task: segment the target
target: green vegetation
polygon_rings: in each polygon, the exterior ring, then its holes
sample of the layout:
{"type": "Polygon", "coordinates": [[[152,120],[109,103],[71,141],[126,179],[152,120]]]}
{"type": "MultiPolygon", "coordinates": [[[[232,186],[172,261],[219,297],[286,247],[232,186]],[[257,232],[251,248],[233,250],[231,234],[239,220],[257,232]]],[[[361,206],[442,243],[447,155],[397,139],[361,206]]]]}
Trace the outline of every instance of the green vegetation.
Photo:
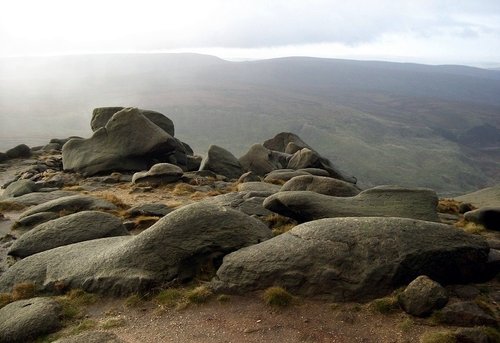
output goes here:
{"type": "Polygon", "coordinates": [[[125,318],[118,316],[117,317],[109,318],[105,319],[100,325],[101,328],[104,329],[109,329],[117,327],[121,327],[126,325],[126,321],[125,318]]]}
{"type": "Polygon", "coordinates": [[[124,303],[126,307],[132,308],[137,307],[142,304],[144,300],[141,296],[137,294],[134,294],[126,298],[124,303]]]}
{"type": "Polygon", "coordinates": [[[203,286],[199,286],[195,288],[186,292],[186,297],[189,302],[192,303],[198,304],[207,302],[212,295],[212,293],[207,287],[203,286]]]}
{"type": "Polygon", "coordinates": [[[163,305],[167,307],[174,307],[184,298],[184,294],[183,290],[175,288],[169,288],[167,289],[162,290],[156,295],[157,296],[153,299],[161,305],[163,305]]]}
{"type": "Polygon", "coordinates": [[[268,305],[276,307],[286,307],[291,304],[293,300],[293,296],[282,287],[275,286],[266,289],[263,294],[262,297],[265,303],[268,305]]]}
{"type": "Polygon", "coordinates": [[[386,297],[373,300],[370,305],[370,308],[374,311],[385,315],[393,313],[399,311],[400,309],[396,296],[388,296],[390,297],[386,297]]]}
{"type": "Polygon", "coordinates": [[[420,343],[455,343],[456,339],[453,333],[449,331],[444,331],[442,332],[427,332],[422,335],[420,339],[420,343]]]}

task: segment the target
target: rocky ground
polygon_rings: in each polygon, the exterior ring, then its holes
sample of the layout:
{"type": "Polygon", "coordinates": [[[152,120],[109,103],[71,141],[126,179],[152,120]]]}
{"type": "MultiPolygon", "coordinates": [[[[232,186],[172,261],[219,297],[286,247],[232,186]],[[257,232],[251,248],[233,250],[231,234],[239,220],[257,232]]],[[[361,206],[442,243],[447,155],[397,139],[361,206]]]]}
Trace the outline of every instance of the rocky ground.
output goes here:
{"type": "Polygon", "coordinates": [[[0,204],[0,342],[30,341],[98,342],[498,342],[500,242],[498,208],[475,203],[470,196],[466,202],[438,198],[433,190],[383,186],[361,191],[356,185],[356,179],[340,171],[295,135],[284,133],[253,147],[239,160],[223,148],[212,146],[203,164],[186,144],[174,138],[173,123],[156,112],[127,110],[114,117],[114,109],[97,110],[92,121],[95,136],[86,140],[54,140],[45,147],[11,149],[0,166],[0,180],[3,185],[0,204]],[[114,144],[133,134],[124,125],[126,116],[133,116],[147,127],[127,146],[114,144]],[[157,143],[141,148],[142,159],[135,158],[140,141],[153,134],[157,143]],[[141,172],[125,172],[115,167],[122,164],[141,172]]]}

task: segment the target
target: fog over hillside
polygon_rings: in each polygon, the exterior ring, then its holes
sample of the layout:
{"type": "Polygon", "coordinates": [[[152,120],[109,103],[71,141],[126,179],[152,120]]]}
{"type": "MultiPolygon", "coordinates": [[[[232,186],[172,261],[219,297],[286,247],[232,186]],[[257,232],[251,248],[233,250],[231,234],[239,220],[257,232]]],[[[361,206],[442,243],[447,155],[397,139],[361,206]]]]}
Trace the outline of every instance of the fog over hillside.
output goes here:
{"type": "Polygon", "coordinates": [[[296,57],[240,62],[229,62],[212,56],[189,54],[114,54],[27,58],[5,58],[0,60],[0,152],[22,141],[30,145],[44,144],[52,137],[64,138],[71,135],[90,136],[90,119],[93,108],[103,106],[133,106],[160,111],[171,118],[176,126],[176,136],[190,144],[198,154],[204,155],[210,144],[218,144],[239,157],[254,143],[263,141],[282,131],[294,132],[331,159],[334,165],[358,177],[363,186],[390,184],[431,187],[444,194],[461,193],[474,190],[500,182],[500,71],[459,66],[441,66],[296,57]]]}

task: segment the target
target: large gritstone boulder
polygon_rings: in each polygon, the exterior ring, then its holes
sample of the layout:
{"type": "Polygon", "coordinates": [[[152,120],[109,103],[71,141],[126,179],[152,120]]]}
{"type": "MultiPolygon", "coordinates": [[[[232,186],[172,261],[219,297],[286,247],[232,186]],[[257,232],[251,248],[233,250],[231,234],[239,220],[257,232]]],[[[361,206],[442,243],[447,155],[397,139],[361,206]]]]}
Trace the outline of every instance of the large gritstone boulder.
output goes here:
{"type": "MultiPolygon", "coordinates": [[[[108,122],[112,117],[116,113],[124,109],[124,107],[102,107],[98,108],[94,108],[91,121],[91,127],[94,132],[103,127],[105,127],[108,122]]],[[[175,136],[175,131],[173,122],[169,118],[162,114],[158,112],[150,110],[138,109],[139,113],[141,114],[158,126],[171,136],[175,136]]]]}
{"type": "Polygon", "coordinates": [[[267,198],[263,203],[264,207],[272,211],[295,219],[300,222],[310,221],[316,219],[338,217],[362,217],[375,216],[411,218],[432,221],[438,221],[436,206],[438,201],[436,193],[429,189],[417,188],[411,189],[394,186],[379,186],[362,192],[353,197],[334,197],[307,191],[299,191],[279,192],[267,198]]]}
{"type": "Polygon", "coordinates": [[[207,158],[203,163],[200,170],[209,170],[217,174],[225,176],[230,179],[237,179],[243,174],[243,170],[241,164],[235,156],[228,151],[220,147],[215,145],[211,145],[208,150],[207,158]]]}
{"type": "Polygon", "coordinates": [[[219,265],[222,257],[227,254],[243,247],[259,243],[272,237],[271,231],[260,221],[238,211],[219,206],[202,203],[196,203],[181,208],[165,216],[152,226],[138,235],[97,239],[60,247],[36,254],[19,261],[0,276],[0,291],[8,291],[18,282],[33,282],[39,290],[54,291],[54,285],[62,283],[73,288],[81,288],[87,291],[114,294],[127,294],[144,291],[173,282],[181,282],[189,280],[197,276],[204,264],[213,263],[215,268],[219,265]]]}
{"type": "Polygon", "coordinates": [[[60,246],[67,245],[83,241],[106,237],[128,235],[128,232],[122,224],[120,219],[110,214],[96,211],[83,211],[43,223],[23,235],[12,244],[8,252],[11,256],[24,257],[60,246]]]}
{"type": "Polygon", "coordinates": [[[241,293],[277,285],[284,287],[294,293],[312,296],[324,296],[337,301],[362,301],[374,299],[388,294],[397,288],[408,283],[420,275],[426,275],[443,284],[468,282],[481,279],[487,263],[489,247],[483,238],[468,234],[448,225],[402,218],[391,218],[370,217],[366,218],[333,218],[314,221],[299,225],[287,232],[262,243],[239,250],[226,256],[211,285],[218,291],[241,293]]]}
{"type": "Polygon", "coordinates": [[[104,172],[126,170],[135,171],[146,170],[158,160],[167,160],[169,155],[174,155],[179,144],[174,138],[144,116],[135,108],[128,108],[114,114],[105,126],[96,131],[90,139],[72,139],[63,146],[62,152],[64,169],[79,172],[86,176],[104,172]]]}
{"type": "Polygon", "coordinates": [[[311,175],[295,176],[285,183],[281,189],[281,191],[310,191],[321,194],[339,197],[351,197],[360,193],[360,189],[351,183],[329,177],[311,175]]]}

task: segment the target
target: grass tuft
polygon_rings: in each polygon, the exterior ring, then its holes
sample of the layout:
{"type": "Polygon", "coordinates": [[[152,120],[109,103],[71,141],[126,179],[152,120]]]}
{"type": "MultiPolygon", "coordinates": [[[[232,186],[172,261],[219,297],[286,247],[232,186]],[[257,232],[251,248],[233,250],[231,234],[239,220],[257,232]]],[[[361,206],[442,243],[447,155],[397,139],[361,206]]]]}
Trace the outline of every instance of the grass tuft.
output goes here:
{"type": "Polygon", "coordinates": [[[93,329],[97,327],[97,323],[95,320],[89,319],[84,319],[75,327],[71,330],[70,334],[73,335],[75,335],[81,333],[81,332],[93,329]]]}
{"type": "Polygon", "coordinates": [[[223,194],[219,191],[215,190],[212,191],[204,192],[197,191],[190,196],[190,199],[195,200],[200,200],[209,197],[217,196],[223,194]]]}
{"type": "Polygon", "coordinates": [[[163,305],[169,307],[174,307],[184,298],[184,294],[182,290],[174,288],[170,288],[162,290],[158,293],[154,299],[157,302],[161,305],[163,305]]]}
{"type": "Polygon", "coordinates": [[[232,299],[231,298],[229,295],[224,294],[220,294],[217,298],[217,302],[218,301],[223,303],[228,302],[232,299]]]}
{"type": "Polygon", "coordinates": [[[104,193],[96,195],[101,198],[110,202],[116,206],[121,209],[128,209],[130,206],[125,203],[119,198],[114,194],[107,192],[104,193]]]}
{"type": "Polygon", "coordinates": [[[124,303],[126,307],[133,308],[140,306],[143,302],[144,299],[138,294],[134,294],[126,298],[124,303]]]}
{"type": "Polygon", "coordinates": [[[177,183],[172,191],[171,190],[172,194],[173,194],[177,196],[182,196],[189,195],[195,192],[196,190],[193,186],[186,183],[178,183],[178,185],[177,183]]]}
{"type": "Polygon", "coordinates": [[[296,221],[290,218],[274,213],[262,218],[263,222],[270,228],[275,236],[279,235],[286,232],[290,230],[297,225],[296,221]]]}
{"type": "Polygon", "coordinates": [[[13,301],[13,299],[11,293],[0,293],[0,308],[2,308],[13,301]]]}
{"type": "Polygon", "coordinates": [[[293,300],[293,296],[282,287],[275,286],[273,287],[267,288],[264,292],[262,297],[264,301],[267,305],[278,307],[285,307],[291,304],[293,300]]]}
{"type": "Polygon", "coordinates": [[[375,312],[377,312],[385,315],[393,313],[399,310],[400,308],[396,296],[389,296],[391,297],[386,297],[373,300],[370,305],[370,308],[375,312]]]}
{"type": "Polygon", "coordinates": [[[109,329],[117,327],[121,327],[126,325],[126,319],[120,316],[118,316],[116,317],[106,319],[101,323],[100,327],[103,329],[109,329]]]}
{"type": "Polygon", "coordinates": [[[30,282],[22,282],[24,283],[19,283],[14,285],[12,291],[12,298],[14,301],[24,299],[28,299],[34,297],[36,293],[36,285],[30,282]]]}
{"type": "Polygon", "coordinates": [[[189,302],[198,304],[207,302],[212,295],[213,293],[207,287],[203,286],[199,286],[187,292],[186,293],[186,297],[189,302]]]}

